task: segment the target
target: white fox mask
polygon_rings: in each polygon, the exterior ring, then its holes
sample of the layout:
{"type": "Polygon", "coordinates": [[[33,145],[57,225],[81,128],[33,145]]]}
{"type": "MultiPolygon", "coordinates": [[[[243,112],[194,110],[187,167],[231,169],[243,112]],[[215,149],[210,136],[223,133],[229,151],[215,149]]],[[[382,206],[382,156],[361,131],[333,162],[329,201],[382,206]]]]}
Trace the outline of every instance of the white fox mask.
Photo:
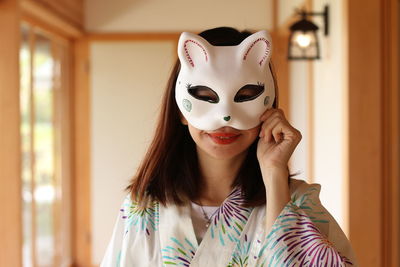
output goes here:
{"type": "Polygon", "coordinates": [[[267,31],[263,30],[252,34],[236,46],[214,46],[208,43],[205,39],[198,35],[186,32],[181,33],[178,45],[178,56],[181,64],[181,68],[176,83],[175,96],[179,109],[190,124],[199,129],[209,131],[228,126],[241,130],[252,129],[260,124],[260,117],[266,109],[271,108],[275,98],[275,86],[269,64],[272,48],[271,39],[267,31]]]}

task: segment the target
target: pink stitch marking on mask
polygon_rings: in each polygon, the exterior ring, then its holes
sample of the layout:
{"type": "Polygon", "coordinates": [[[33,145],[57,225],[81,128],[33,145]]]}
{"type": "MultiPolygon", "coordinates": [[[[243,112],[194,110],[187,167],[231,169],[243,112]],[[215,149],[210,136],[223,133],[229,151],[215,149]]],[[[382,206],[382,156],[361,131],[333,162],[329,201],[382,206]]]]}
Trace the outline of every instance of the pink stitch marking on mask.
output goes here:
{"type": "Polygon", "coordinates": [[[266,49],[263,57],[259,63],[260,67],[265,60],[266,59],[270,52],[270,43],[267,39],[263,38],[259,38],[253,42],[246,52],[243,58],[243,60],[247,60],[246,59],[250,51],[257,42],[261,41],[265,42],[266,46],[266,49]]]}
{"type": "Polygon", "coordinates": [[[194,43],[195,44],[200,47],[203,51],[204,55],[205,53],[205,58],[207,62],[208,60],[208,56],[206,51],[204,47],[199,43],[195,41],[190,39],[191,40],[186,40],[184,43],[184,48],[186,57],[191,65],[193,67],[194,67],[194,63],[191,57],[190,58],[189,52],[187,47],[187,43],[190,42],[194,43]]]}

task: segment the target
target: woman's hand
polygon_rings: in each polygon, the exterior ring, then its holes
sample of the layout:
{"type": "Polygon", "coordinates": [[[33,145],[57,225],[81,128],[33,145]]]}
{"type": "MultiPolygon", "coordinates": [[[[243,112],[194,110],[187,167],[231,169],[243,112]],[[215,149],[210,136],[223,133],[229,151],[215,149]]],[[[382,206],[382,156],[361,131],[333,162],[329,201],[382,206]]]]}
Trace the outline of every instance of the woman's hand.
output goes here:
{"type": "Polygon", "coordinates": [[[260,137],[257,148],[257,155],[266,189],[266,215],[266,232],[269,233],[276,219],[284,207],[290,200],[290,193],[289,186],[287,181],[289,173],[287,168],[288,162],[291,156],[302,137],[300,131],[291,126],[286,119],[282,109],[269,109],[259,118],[262,122],[260,133],[260,137]]]}
{"type": "Polygon", "coordinates": [[[263,173],[270,172],[287,172],[287,168],[288,162],[297,145],[301,140],[302,136],[300,132],[289,124],[285,117],[284,112],[280,109],[271,108],[264,112],[260,119],[262,123],[260,131],[260,137],[257,149],[257,156],[261,169],[263,173]]]}

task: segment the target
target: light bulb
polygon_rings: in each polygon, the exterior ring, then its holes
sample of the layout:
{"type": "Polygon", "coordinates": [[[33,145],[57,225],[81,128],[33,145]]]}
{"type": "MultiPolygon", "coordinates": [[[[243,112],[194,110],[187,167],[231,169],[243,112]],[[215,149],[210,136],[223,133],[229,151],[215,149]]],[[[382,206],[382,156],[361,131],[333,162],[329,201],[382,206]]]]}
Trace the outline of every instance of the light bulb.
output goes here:
{"type": "Polygon", "coordinates": [[[295,39],[296,42],[300,47],[305,48],[309,46],[311,42],[311,38],[310,34],[304,33],[298,33],[295,39]]]}

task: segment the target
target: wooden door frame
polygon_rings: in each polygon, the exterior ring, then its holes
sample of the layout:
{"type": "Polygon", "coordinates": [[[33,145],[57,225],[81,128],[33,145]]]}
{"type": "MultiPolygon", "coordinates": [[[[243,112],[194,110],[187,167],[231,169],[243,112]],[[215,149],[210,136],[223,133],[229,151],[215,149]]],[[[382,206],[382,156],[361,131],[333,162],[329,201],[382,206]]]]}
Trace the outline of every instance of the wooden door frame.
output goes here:
{"type": "Polygon", "coordinates": [[[86,38],[81,38],[74,43],[74,61],[72,65],[74,66],[73,72],[74,76],[74,89],[72,95],[72,101],[73,105],[72,109],[73,125],[73,164],[74,182],[72,187],[73,195],[73,214],[72,223],[73,227],[72,240],[73,267],[81,267],[92,266],[91,259],[91,219],[90,198],[91,194],[90,185],[90,165],[90,103],[89,76],[89,67],[88,63],[89,53],[89,46],[86,38]]]}
{"type": "Polygon", "coordinates": [[[353,0],[348,2],[349,78],[349,193],[350,239],[355,250],[360,266],[399,266],[399,260],[397,251],[399,247],[398,215],[399,203],[398,179],[399,157],[399,134],[398,127],[399,123],[398,74],[398,12],[396,0],[353,0]]]}
{"type": "Polygon", "coordinates": [[[22,266],[22,218],[21,209],[22,205],[21,194],[21,185],[20,172],[21,166],[20,143],[19,73],[20,16],[18,0],[4,0],[0,2],[0,32],[7,38],[2,38],[0,45],[0,143],[0,204],[2,213],[0,223],[0,234],[1,238],[0,247],[0,266],[22,266]]]}

